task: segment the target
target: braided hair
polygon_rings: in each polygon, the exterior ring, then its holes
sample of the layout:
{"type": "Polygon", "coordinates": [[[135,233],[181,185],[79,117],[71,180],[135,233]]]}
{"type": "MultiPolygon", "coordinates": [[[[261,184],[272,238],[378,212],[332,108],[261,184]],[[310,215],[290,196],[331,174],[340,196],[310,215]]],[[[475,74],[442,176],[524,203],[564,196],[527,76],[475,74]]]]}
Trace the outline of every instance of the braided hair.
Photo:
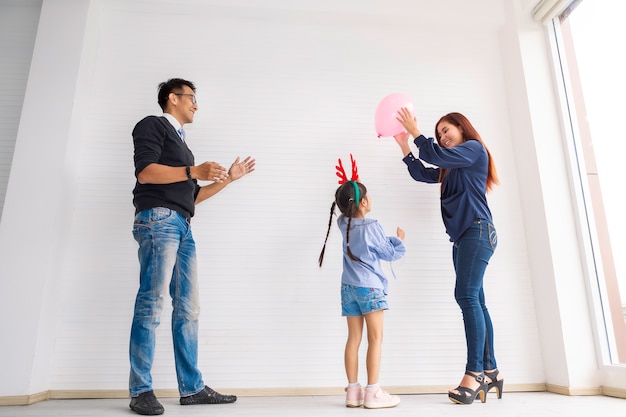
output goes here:
{"type": "Polygon", "coordinates": [[[347,253],[349,258],[354,261],[361,262],[361,260],[352,254],[349,244],[349,237],[351,222],[352,218],[358,214],[358,208],[359,202],[355,201],[356,195],[355,183],[358,188],[360,195],[364,197],[368,191],[362,183],[355,181],[346,181],[338,187],[335,193],[335,199],[332,204],[330,210],[330,215],[327,232],[324,244],[318,260],[320,268],[322,265],[326,246],[332,223],[332,218],[335,213],[335,207],[338,207],[340,211],[348,220],[346,235],[347,253]]]}

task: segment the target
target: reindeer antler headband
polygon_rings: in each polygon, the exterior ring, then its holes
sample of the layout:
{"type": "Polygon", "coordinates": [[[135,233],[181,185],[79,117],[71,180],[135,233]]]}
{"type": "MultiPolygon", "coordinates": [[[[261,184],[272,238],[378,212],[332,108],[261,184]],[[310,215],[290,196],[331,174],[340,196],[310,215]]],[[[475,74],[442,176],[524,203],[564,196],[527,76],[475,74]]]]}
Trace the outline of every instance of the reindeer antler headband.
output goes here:
{"type": "Polygon", "coordinates": [[[358,179],[358,171],[356,163],[351,153],[350,155],[351,165],[351,178],[349,181],[348,179],[341,160],[339,157],[338,161],[338,165],[336,167],[337,171],[336,174],[339,178],[338,184],[343,184],[348,181],[352,182],[355,190],[355,197],[354,201],[355,205],[358,205],[360,201],[360,193],[359,188],[357,183],[358,179]]]}

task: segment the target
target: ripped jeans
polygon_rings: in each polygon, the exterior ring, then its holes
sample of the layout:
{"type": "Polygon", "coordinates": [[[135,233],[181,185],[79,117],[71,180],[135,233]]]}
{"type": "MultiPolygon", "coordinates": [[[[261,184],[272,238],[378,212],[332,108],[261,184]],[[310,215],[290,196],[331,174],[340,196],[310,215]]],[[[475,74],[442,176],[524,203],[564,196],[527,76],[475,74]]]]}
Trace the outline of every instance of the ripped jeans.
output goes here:
{"type": "Polygon", "coordinates": [[[462,311],[466,336],[467,352],[466,370],[480,372],[497,368],[494,352],[494,338],[492,322],[486,306],[483,288],[483,277],[489,261],[497,246],[497,233],[492,223],[483,219],[479,219],[474,222],[453,245],[453,261],[456,274],[455,298],[462,311]]]}
{"type": "Polygon", "coordinates": [[[135,217],[133,228],[133,236],[139,245],[138,254],[140,266],[140,276],[139,289],[136,297],[130,337],[130,368],[129,389],[131,397],[152,390],[151,370],[153,362],[156,339],[156,329],[160,323],[160,317],[163,305],[165,288],[168,282],[173,309],[171,321],[175,363],[180,396],[195,394],[204,388],[201,372],[197,369],[199,300],[197,272],[196,249],[189,222],[177,212],[167,208],[158,207],[140,212],[135,217]]]}

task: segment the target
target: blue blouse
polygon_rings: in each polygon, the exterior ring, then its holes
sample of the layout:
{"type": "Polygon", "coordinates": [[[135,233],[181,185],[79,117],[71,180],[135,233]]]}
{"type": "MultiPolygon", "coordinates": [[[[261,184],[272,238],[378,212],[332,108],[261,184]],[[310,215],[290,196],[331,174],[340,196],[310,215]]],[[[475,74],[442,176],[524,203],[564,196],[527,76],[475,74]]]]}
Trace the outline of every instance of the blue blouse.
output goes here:
{"type": "Polygon", "coordinates": [[[350,239],[349,243],[352,254],[362,262],[355,261],[350,258],[347,252],[346,235],[348,218],[340,214],[336,220],[343,237],[343,263],[342,284],[352,285],[357,287],[376,288],[381,289],[387,295],[388,281],[381,267],[381,260],[390,262],[401,258],[406,253],[406,249],[401,239],[394,236],[386,236],[382,227],[377,220],[365,218],[351,218],[350,239]]]}
{"type": "Polygon", "coordinates": [[[470,140],[451,148],[440,147],[433,138],[427,138],[421,135],[413,141],[419,149],[419,159],[410,153],[402,159],[408,167],[411,177],[417,181],[428,183],[438,183],[439,179],[440,168],[448,169],[441,188],[441,212],[446,231],[452,242],[457,241],[475,219],[484,219],[493,223],[492,217],[486,198],[486,187],[488,172],[488,155],[482,144],[477,140],[470,140]],[[433,167],[425,166],[422,161],[437,166],[433,167]]]}

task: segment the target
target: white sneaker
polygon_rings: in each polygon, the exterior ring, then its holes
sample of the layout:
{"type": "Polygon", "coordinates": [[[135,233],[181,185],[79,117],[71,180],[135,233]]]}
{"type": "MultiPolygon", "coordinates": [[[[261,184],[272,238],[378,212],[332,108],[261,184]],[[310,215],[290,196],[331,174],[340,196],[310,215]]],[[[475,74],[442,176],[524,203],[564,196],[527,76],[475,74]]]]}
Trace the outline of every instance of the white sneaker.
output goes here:
{"type": "Polygon", "coordinates": [[[400,398],[396,395],[392,395],[388,393],[379,387],[373,388],[365,388],[365,392],[363,406],[370,409],[381,408],[388,408],[397,406],[400,402],[400,398]]]}

